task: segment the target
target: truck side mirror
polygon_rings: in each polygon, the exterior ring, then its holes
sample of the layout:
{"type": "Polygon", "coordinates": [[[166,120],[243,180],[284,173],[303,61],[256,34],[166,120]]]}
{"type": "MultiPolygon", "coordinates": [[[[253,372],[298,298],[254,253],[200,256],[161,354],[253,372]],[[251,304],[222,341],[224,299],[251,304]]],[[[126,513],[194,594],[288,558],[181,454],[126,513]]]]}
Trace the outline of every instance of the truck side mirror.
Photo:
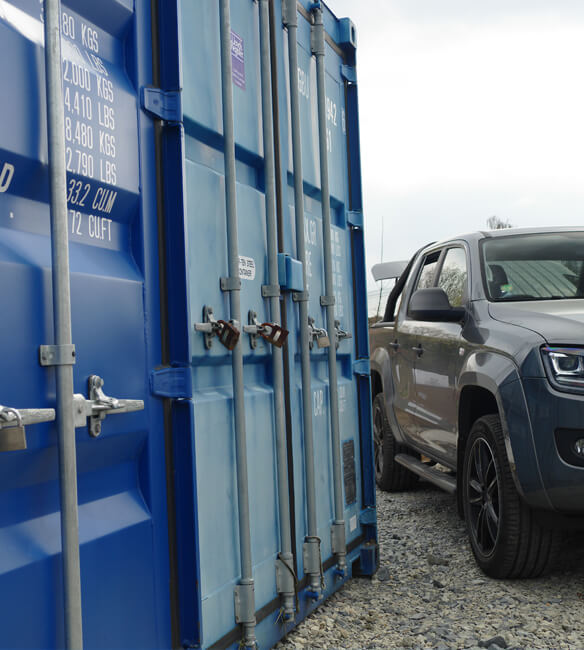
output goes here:
{"type": "Polygon", "coordinates": [[[437,322],[461,322],[467,311],[462,307],[452,307],[449,302],[446,292],[442,289],[437,287],[422,289],[415,291],[410,300],[408,311],[408,315],[415,320],[437,322]]]}

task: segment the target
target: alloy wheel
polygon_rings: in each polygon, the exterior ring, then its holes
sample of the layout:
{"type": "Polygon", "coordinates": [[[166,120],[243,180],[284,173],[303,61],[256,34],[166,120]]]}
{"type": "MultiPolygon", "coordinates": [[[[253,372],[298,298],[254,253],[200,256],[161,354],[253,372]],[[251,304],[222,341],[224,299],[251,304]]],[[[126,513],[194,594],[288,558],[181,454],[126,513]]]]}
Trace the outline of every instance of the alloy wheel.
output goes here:
{"type": "Polygon", "coordinates": [[[476,439],[470,452],[470,461],[466,481],[466,493],[469,509],[469,522],[472,536],[481,554],[486,557],[490,556],[495,550],[500,530],[500,484],[498,468],[493,451],[487,440],[481,437],[476,439]]]}

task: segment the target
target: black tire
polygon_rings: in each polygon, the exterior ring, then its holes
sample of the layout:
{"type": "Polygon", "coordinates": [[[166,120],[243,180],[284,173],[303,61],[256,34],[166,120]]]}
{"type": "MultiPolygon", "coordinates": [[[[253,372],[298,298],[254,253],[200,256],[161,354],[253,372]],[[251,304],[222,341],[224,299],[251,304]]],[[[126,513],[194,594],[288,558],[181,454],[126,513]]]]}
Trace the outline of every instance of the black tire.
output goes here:
{"type": "Polygon", "coordinates": [[[515,487],[508,461],[499,415],[488,415],[480,418],[474,423],[466,443],[462,479],[460,485],[465,520],[472,549],[477,563],[486,574],[495,578],[535,578],[549,570],[556,556],[561,537],[559,532],[542,527],[535,519],[531,510],[521,499],[515,487]]]}
{"type": "Polygon", "coordinates": [[[403,466],[397,463],[394,458],[397,453],[406,453],[413,454],[405,446],[397,443],[392,432],[386,413],[383,393],[378,393],[373,402],[373,427],[375,474],[377,484],[383,491],[401,491],[413,488],[419,478],[403,466]]]}

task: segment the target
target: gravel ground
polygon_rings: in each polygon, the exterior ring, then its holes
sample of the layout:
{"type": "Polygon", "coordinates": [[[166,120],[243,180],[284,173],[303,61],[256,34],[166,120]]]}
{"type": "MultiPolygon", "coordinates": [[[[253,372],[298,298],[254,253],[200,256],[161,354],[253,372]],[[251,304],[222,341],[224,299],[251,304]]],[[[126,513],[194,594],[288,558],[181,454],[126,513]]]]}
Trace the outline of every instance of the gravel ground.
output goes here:
{"type": "Polygon", "coordinates": [[[444,650],[455,648],[555,648],[584,649],[584,533],[567,535],[555,570],[545,577],[532,580],[497,581],[486,577],[475,564],[462,521],[458,518],[454,498],[425,483],[421,483],[417,489],[408,493],[377,493],[380,552],[380,569],[373,579],[353,579],[288,635],[276,648],[430,648],[444,650]]]}

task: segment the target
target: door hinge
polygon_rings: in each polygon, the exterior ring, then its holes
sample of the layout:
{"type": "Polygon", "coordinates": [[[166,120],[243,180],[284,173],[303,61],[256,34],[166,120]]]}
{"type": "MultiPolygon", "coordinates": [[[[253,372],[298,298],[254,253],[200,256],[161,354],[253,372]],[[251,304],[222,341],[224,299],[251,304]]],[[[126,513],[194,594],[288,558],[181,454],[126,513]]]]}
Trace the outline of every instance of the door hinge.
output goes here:
{"type": "Polygon", "coordinates": [[[356,67],[343,64],[341,67],[341,77],[350,83],[357,84],[356,67]]]}
{"type": "MultiPolygon", "coordinates": [[[[338,23],[339,25],[339,33],[338,44],[342,49],[355,51],[357,47],[357,32],[354,23],[348,18],[341,18],[338,23]]],[[[356,68],[352,67],[353,71],[356,68]]]]}
{"type": "Polygon", "coordinates": [[[376,508],[372,507],[367,507],[362,510],[359,516],[359,521],[361,525],[375,525],[377,521],[376,508]]]}
{"type": "Polygon", "coordinates": [[[181,94],[181,90],[165,91],[158,88],[144,86],[141,89],[141,107],[148,113],[170,124],[180,124],[183,120],[181,94]]]}
{"type": "Polygon", "coordinates": [[[363,229],[363,211],[348,211],[346,214],[346,219],[348,224],[354,228],[359,229],[363,229]]]}
{"type": "Polygon", "coordinates": [[[364,358],[358,359],[353,363],[353,374],[360,376],[370,376],[370,362],[368,358],[364,358]]]}
{"type": "Polygon", "coordinates": [[[190,399],[192,396],[192,391],[191,370],[190,366],[173,366],[171,367],[164,367],[153,370],[150,375],[150,387],[152,395],[163,398],[180,399],[190,399]]]}

